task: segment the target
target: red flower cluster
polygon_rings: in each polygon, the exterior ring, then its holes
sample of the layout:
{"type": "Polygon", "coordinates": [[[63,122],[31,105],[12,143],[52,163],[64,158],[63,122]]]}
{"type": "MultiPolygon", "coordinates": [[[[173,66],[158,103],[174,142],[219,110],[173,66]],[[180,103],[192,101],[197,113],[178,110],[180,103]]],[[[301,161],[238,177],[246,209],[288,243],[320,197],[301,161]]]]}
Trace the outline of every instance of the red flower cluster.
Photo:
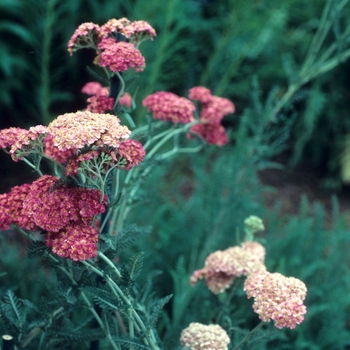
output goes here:
{"type": "Polygon", "coordinates": [[[148,108],[148,111],[153,112],[153,117],[164,121],[168,121],[174,123],[182,123],[186,124],[195,120],[193,114],[196,108],[194,104],[186,98],[180,97],[173,93],[161,91],[150,95],[145,98],[142,103],[143,106],[148,108]]]}
{"type": "Polygon", "coordinates": [[[31,217],[27,215],[23,207],[23,203],[25,199],[30,191],[31,185],[29,184],[23,184],[25,185],[17,186],[13,187],[9,193],[1,194],[0,197],[0,230],[9,230],[11,223],[25,229],[30,230],[35,230],[37,227],[31,217]]]}
{"type": "Polygon", "coordinates": [[[145,151],[141,143],[137,141],[132,139],[128,139],[128,140],[123,141],[120,145],[117,152],[119,157],[123,158],[126,162],[125,169],[128,170],[142,162],[145,156],[145,151]]]}
{"type": "Polygon", "coordinates": [[[200,120],[199,118],[200,123],[191,127],[190,132],[197,134],[204,139],[210,144],[214,144],[221,146],[228,142],[225,130],[220,123],[224,116],[231,113],[234,113],[235,107],[233,103],[227,99],[212,95],[210,90],[202,86],[197,86],[189,89],[189,97],[190,99],[199,101],[201,105],[200,120]]]}

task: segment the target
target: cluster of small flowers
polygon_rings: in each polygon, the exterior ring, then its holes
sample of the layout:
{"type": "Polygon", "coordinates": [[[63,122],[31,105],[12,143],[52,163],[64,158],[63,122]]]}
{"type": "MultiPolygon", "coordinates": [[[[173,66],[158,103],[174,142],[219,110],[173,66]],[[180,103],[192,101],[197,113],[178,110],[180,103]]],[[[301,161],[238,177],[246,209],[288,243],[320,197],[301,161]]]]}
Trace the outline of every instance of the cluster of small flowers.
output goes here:
{"type": "Polygon", "coordinates": [[[218,325],[205,325],[198,323],[191,323],[187,328],[182,331],[180,339],[181,345],[187,349],[188,347],[192,350],[227,350],[230,342],[230,339],[226,332],[223,328],[218,325]]]}
{"type": "MultiPolygon", "coordinates": [[[[277,328],[288,327],[292,329],[303,321],[306,308],[303,304],[307,290],[305,284],[301,281],[292,277],[288,278],[278,273],[271,273],[267,271],[264,264],[265,254],[265,248],[257,242],[251,241],[242,242],[242,247],[235,246],[222,251],[217,251],[209,255],[205,262],[205,267],[194,272],[189,280],[192,286],[200,279],[204,278],[209,289],[215,294],[223,293],[233,282],[236,277],[247,276],[244,286],[244,290],[247,294],[248,298],[254,297],[253,309],[258,314],[260,319],[266,322],[274,320],[277,328]]],[[[255,232],[265,229],[262,222],[258,217],[252,216],[245,221],[246,226],[248,226],[255,232]]]]}
{"type": "Polygon", "coordinates": [[[0,135],[0,148],[4,149],[10,153],[13,160],[17,162],[18,160],[23,158],[27,154],[25,153],[31,151],[38,147],[40,152],[40,146],[43,139],[48,133],[47,127],[40,125],[29,128],[29,130],[18,128],[10,128],[1,130],[0,135]]]}
{"type": "Polygon", "coordinates": [[[148,96],[142,101],[142,105],[148,108],[148,111],[153,112],[153,118],[174,123],[181,123],[185,124],[193,122],[194,118],[193,114],[196,108],[194,104],[186,98],[180,97],[173,93],[161,91],[162,92],[157,92],[148,96]]]}
{"type": "Polygon", "coordinates": [[[247,278],[244,285],[244,289],[247,294],[248,298],[254,297],[253,309],[258,314],[260,319],[267,322],[274,320],[277,328],[287,327],[293,329],[304,320],[304,316],[306,312],[306,308],[303,302],[306,296],[307,288],[303,282],[293,277],[286,277],[278,273],[270,273],[266,271],[262,272],[261,271],[252,274],[247,278]]]}
{"type": "Polygon", "coordinates": [[[197,86],[189,89],[189,98],[196,101],[199,101],[201,105],[201,109],[199,123],[191,127],[190,131],[200,136],[210,144],[215,144],[221,146],[228,142],[226,133],[224,128],[220,123],[224,116],[235,112],[235,107],[233,103],[227,99],[212,95],[210,90],[202,86],[197,86]]]}
{"type": "Polygon", "coordinates": [[[74,51],[84,48],[94,48],[97,52],[97,56],[93,62],[107,68],[114,72],[123,72],[133,67],[135,71],[142,71],[145,66],[145,60],[141,53],[137,48],[140,43],[145,39],[149,39],[153,40],[156,35],[155,30],[146,21],[137,21],[131,22],[125,17],[120,19],[112,19],[100,27],[96,24],[92,23],[84,23],[78,27],[68,42],[68,52],[72,55],[74,51]],[[122,36],[122,40],[117,40],[121,38],[118,35],[122,36]]]}
{"type": "MultiPolygon", "coordinates": [[[[122,126],[114,115],[106,114],[93,113],[89,111],[79,111],[75,113],[69,113],[59,116],[46,127],[42,126],[38,126],[32,127],[28,130],[17,128],[4,129],[0,131],[0,147],[9,152],[15,161],[30,153],[42,153],[60,163],[65,163],[71,161],[68,168],[67,175],[75,174],[81,161],[86,161],[96,157],[102,152],[106,152],[111,154],[111,166],[114,165],[113,159],[124,160],[124,165],[127,170],[138,164],[143,160],[145,153],[143,147],[138,141],[132,140],[127,140],[131,132],[126,126],[122,126]],[[119,148],[121,153],[118,152],[119,148]]],[[[91,92],[94,88],[90,86],[91,92]]]]}
{"type": "Polygon", "coordinates": [[[100,204],[101,194],[98,190],[73,187],[60,182],[58,178],[48,175],[44,175],[31,184],[26,184],[12,188],[10,192],[5,194],[0,195],[0,229],[8,229],[12,223],[21,228],[33,231],[38,230],[43,230],[47,231],[46,240],[46,246],[52,247],[53,251],[60,256],[76,260],[84,260],[95,256],[97,251],[98,232],[95,228],[91,226],[94,216],[104,212],[107,201],[106,196],[100,204]]]}
{"type": "Polygon", "coordinates": [[[205,279],[208,288],[215,294],[221,293],[231,286],[235,279],[241,276],[246,276],[257,271],[265,271],[266,269],[264,264],[265,252],[265,248],[257,242],[248,241],[243,243],[241,247],[237,246],[229,248],[223,251],[219,250],[209,255],[206,259],[204,268],[194,271],[190,279],[191,286],[192,285],[196,284],[199,279],[205,279]]]}
{"type": "MultiPolygon", "coordinates": [[[[114,99],[111,97],[109,97],[109,88],[103,87],[100,83],[96,82],[90,82],[85,84],[81,91],[86,94],[91,96],[87,100],[88,104],[86,110],[91,112],[98,113],[104,113],[113,110],[114,104],[114,99]]],[[[119,98],[119,104],[128,108],[132,107],[132,98],[129,93],[124,93],[122,97],[119,98]]]]}
{"type": "MultiPolygon", "coordinates": [[[[201,102],[201,108],[199,122],[191,126],[189,137],[193,134],[197,134],[209,144],[214,144],[221,146],[228,142],[226,131],[220,123],[224,116],[235,112],[234,104],[227,99],[212,95],[210,90],[200,85],[189,90],[189,98],[201,102]]],[[[173,93],[161,91],[150,95],[145,98],[142,103],[144,107],[147,107],[148,111],[153,112],[153,118],[174,123],[182,123],[186,124],[195,121],[194,114],[196,107],[193,102],[186,98],[180,97],[173,93]]]]}

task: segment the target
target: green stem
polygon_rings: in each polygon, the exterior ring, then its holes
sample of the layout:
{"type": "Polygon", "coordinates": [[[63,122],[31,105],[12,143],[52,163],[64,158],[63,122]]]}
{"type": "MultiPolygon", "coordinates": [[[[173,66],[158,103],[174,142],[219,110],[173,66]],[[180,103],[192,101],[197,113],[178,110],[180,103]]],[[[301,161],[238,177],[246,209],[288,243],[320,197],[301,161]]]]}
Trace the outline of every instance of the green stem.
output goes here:
{"type": "Polygon", "coordinates": [[[237,350],[239,349],[245,344],[249,341],[250,337],[258,331],[264,324],[264,323],[262,320],[255,328],[248,333],[245,337],[233,350],[237,350]]]}

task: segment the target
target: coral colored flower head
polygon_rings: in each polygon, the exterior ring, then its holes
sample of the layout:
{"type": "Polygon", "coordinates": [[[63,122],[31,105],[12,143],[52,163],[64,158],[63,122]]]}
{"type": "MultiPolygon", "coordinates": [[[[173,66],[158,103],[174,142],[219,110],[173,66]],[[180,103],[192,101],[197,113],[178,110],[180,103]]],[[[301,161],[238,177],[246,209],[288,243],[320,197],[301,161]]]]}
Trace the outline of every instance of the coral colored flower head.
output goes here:
{"type": "Polygon", "coordinates": [[[132,139],[128,139],[128,140],[123,141],[120,145],[117,153],[119,157],[124,158],[126,162],[125,167],[126,170],[128,170],[142,162],[145,156],[145,151],[141,143],[137,141],[132,139]]]}
{"type": "Polygon", "coordinates": [[[209,255],[206,259],[204,268],[194,271],[190,280],[192,286],[200,279],[205,279],[208,287],[215,295],[223,292],[232,285],[235,279],[241,276],[246,276],[256,271],[265,271],[266,269],[264,264],[265,250],[263,246],[256,242],[244,242],[241,247],[237,246],[229,248],[223,251],[219,250],[209,255]]]}
{"type": "Polygon", "coordinates": [[[218,325],[205,325],[198,323],[191,323],[187,328],[182,331],[180,338],[181,345],[192,350],[227,350],[230,342],[230,339],[224,329],[218,325]]]}
{"type": "Polygon", "coordinates": [[[130,108],[132,107],[132,103],[133,101],[131,95],[128,93],[124,93],[119,99],[119,103],[120,105],[125,107],[130,108]]]}
{"type": "Polygon", "coordinates": [[[30,191],[31,185],[29,184],[23,184],[25,185],[17,186],[13,187],[9,193],[3,194],[0,195],[0,229],[5,230],[9,229],[11,224],[17,225],[18,227],[23,228],[29,230],[36,230],[37,228],[34,222],[28,214],[24,211],[23,207],[23,203],[27,196],[30,191]]]}
{"type": "Polygon", "coordinates": [[[46,239],[46,245],[52,248],[52,251],[59,256],[77,261],[81,261],[95,257],[97,253],[98,231],[93,227],[82,223],[67,225],[63,229],[56,233],[48,232],[46,239]]]}
{"type": "Polygon", "coordinates": [[[103,87],[100,83],[96,82],[87,82],[83,87],[81,91],[82,92],[88,95],[107,96],[109,95],[109,90],[107,87],[103,87]]]}
{"type": "Polygon", "coordinates": [[[204,104],[208,103],[212,98],[213,96],[210,89],[207,88],[203,86],[198,86],[191,88],[189,91],[189,97],[191,100],[195,100],[200,102],[204,104]]]}
{"type": "Polygon", "coordinates": [[[306,308],[303,302],[306,296],[307,288],[303,282],[293,277],[286,277],[278,273],[270,273],[266,271],[261,271],[252,274],[247,278],[244,285],[244,289],[247,294],[248,298],[254,297],[253,309],[258,314],[260,319],[265,322],[275,321],[275,327],[280,328],[288,328],[293,329],[304,320],[304,316],[306,312],[306,308]]]}
{"type": "Polygon", "coordinates": [[[98,25],[91,22],[87,22],[80,25],[75,31],[73,35],[70,39],[68,43],[68,51],[72,56],[73,52],[79,49],[84,48],[94,48],[94,41],[100,32],[100,28],[98,25]]]}
{"type": "Polygon", "coordinates": [[[63,151],[74,149],[81,149],[87,146],[101,147],[108,146],[114,148],[118,148],[121,142],[129,136],[131,132],[126,126],[120,126],[119,119],[114,116],[115,115],[94,113],[87,111],[79,111],[75,113],[67,113],[58,117],[48,125],[48,129],[54,145],[58,150],[63,151]]]}
{"type": "Polygon", "coordinates": [[[196,108],[194,104],[186,98],[180,97],[173,93],[161,91],[150,95],[145,98],[142,103],[143,106],[148,108],[148,111],[153,112],[153,117],[164,121],[168,121],[174,123],[183,123],[185,124],[194,121],[194,117],[193,114],[196,108]]]}
{"type": "MultiPolygon", "coordinates": [[[[222,146],[228,143],[228,139],[225,128],[220,124],[218,123],[200,123],[193,125],[190,129],[191,132],[198,135],[203,139],[209,144],[220,146],[222,146]]],[[[190,133],[187,137],[191,137],[190,133]]]]}
{"type": "Polygon", "coordinates": [[[106,38],[102,39],[98,46],[101,50],[101,54],[99,60],[99,65],[100,65],[109,69],[113,72],[123,72],[133,67],[135,71],[142,71],[145,66],[145,59],[139,50],[135,48],[133,44],[125,42],[116,42],[116,40],[112,38],[106,38]]]}
{"type": "Polygon", "coordinates": [[[58,178],[49,175],[45,175],[33,182],[28,193],[23,202],[23,209],[27,216],[31,218],[38,227],[49,232],[57,232],[61,230],[66,226],[73,223],[79,223],[90,224],[94,216],[105,211],[106,198],[103,203],[100,203],[101,195],[100,191],[93,189],[87,189],[79,187],[69,186],[61,182],[58,178]]]}

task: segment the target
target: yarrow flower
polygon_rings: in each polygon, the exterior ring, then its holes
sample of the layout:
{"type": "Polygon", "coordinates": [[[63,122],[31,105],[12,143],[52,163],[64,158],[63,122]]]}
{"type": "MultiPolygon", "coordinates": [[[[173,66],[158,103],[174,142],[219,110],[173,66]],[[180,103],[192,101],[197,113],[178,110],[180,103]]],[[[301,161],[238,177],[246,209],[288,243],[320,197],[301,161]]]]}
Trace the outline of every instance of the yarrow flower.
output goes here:
{"type": "Polygon", "coordinates": [[[53,253],[65,258],[69,258],[75,261],[85,260],[93,257],[97,255],[98,232],[95,228],[83,223],[66,225],[62,230],[57,233],[49,232],[46,239],[46,245],[52,248],[53,253]]]}
{"type": "Polygon", "coordinates": [[[95,37],[99,36],[100,31],[100,27],[98,25],[91,22],[87,22],[81,24],[75,31],[73,35],[70,39],[68,43],[68,51],[72,57],[73,51],[83,48],[94,48],[95,37]]]}
{"type": "Polygon", "coordinates": [[[58,232],[69,224],[78,223],[90,224],[94,216],[105,211],[105,199],[104,204],[100,203],[101,191],[70,186],[60,183],[58,178],[48,175],[44,175],[32,183],[30,190],[23,202],[23,209],[26,214],[33,219],[34,223],[40,228],[49,232],[58,232]]]}
{"type": "Polygon", "coordinates": [[[128,139],[128,140],[123,141],[120,145],[118,149],[118,154],[120,157],[125,159],[126,161],[125,169],[128,170],[142,162],[145,156],[145,151],[141,143],[137,141],[132,139],[128,139]]]}
{"type": "Polygon", "coordinates": [[[133,101],[131,95],[128,93],[124,93],[119,99],[119,104],[128,108],[130,108],[132,107],[132,103],[133,101]]]}
{"type": "Polygon", "coordinates": [[[42,140],[48,133],[48,130],[45,126],[39,125],[28,128],[29,130],[17,128],[4,129],[0,131],[0,147],[8,150],[11,155],[12,159],[16,162],[28,153],[34,150],[37,146],[40,147],[42,140]]]}
{"type": "MultiPolygon", "coordinates": [[[[190,132],[197,134],[209,144],[220,146],[227,144],[228,140],[228,139],[225,128],[221,125],[216,123],[199,123],[194,125],[190,127],[190,132]]],[[[191,137],[191,135],[188,136],[191,137]]]]}
{"type": "Polygon", "coordinates": [[[120,125],[119,120],[114,115],[94,113],[87,111],[79,111],[75,113],[67,113],[58,117],[48,125],[48,129],[51,136],[53,144],[61,151],[82,149],[86,146],[102,147],[107,146],[114,148],[118,148],[121,142],[129,136],[131,132],[126,126],[120,125]]]}
{"type": "Polygon", "coordinates": [[[109,69],[113,72],[123,72],[133,67],[135,71],[142,71],[145,67],[145,59],[139,50],[135,48],[133,44],[125,42],[116,42],[116,40],[112,38],[105,38],[97,45],[101,50],[101,52],[98,63],[103,67],[107,67],[109,69]]]}
{"type": "Polygon", "coordinates": [[[186,98],[180,97],[173,93],[161,91],[162,92],[157,92],[148,96],[142,101],[142,105],[148,108],[148,111],[153,112],[153,116],[155,119],[159,119],[163,121],[168,121],[174,123],[182,123],[186,124],[195,120],[193,114],[196,108],[194,104],[186,98]]]}
{"type": "Polygon", "coordinates": [[[9,229],[11,224],[13,224],[25,229],[30,230],[35,230],[37,227],[31,217],[27,215],[23,208],[23,203],[31,189],[31,184],[23,184],[25,185],[17,186],[13,187],[9,193],[1,194],[0,197],[0,229],[5,230],[9,229]]]}
{"type": "Polygon", "coordinates": [[[285,327],[293,329],[304,320],[304,316],[306,312],[306,308],[303,302],[306,296],[307,288],[303,282],[293,277],[286,277],[278,273],[270,273],[266,271],[261,271],[252,274],[247,278],[244,285],[244,289],[247,294],[248,298],[254,297],[253,309],[259,316],[262,321],[267,322],[274,320],[276,329],[285,327]]]}
{"type": "MultiPolygon", "coordinates": [[[[215,144],[219,146],[222,146],[228,142],[226,131],[220,123],[224,116],[233,112],[234,114],[235,108],[234,104],[230,101],[228,99],[212,95],[210,90],[202,86],[197,86],[189,89],[189,98],[200,102],[201,108],[199,123],[191,127],[190,131],[193,133],[198,135],[210,144],[215,144]]],[[[190,133],[187,137],[191,137],[190,133]]]]}
{"type": "Polygon", "coordinates": [[[230,342],[230,339],[226,332],[223,328],[218,325],[205,325],[198,323],[191,323],[188,327],[182,331],[180,338],[181,345],[192,350],[227,350],[230,342]]]}
{"type": "Polygon", "coordinates": [[[219,250],[209,255],[206,259],[204,268],[194,271],[190,279],[191,286],[192,285],[196,284],[199,279],[205,279],[208,287],[215,295],[224,292],[234,282],[235,278],[249,275],[254,272],[267,270],[264,264],[265,252],[265,248],[257,242],[244,242],[241,247],[237,246],[229,248],[223,251],[219,250]]]}
{"type": "Polygon", "coordinates": [[[99,35],[101,39],[113,35],[114,37],[114,33],[119,32],[123,34],[123,28],[131,23],[127,18],[124,17],[120,19],[115,19],[115,18],[108,20],[105,24],[101,26],[99,35]]]}

